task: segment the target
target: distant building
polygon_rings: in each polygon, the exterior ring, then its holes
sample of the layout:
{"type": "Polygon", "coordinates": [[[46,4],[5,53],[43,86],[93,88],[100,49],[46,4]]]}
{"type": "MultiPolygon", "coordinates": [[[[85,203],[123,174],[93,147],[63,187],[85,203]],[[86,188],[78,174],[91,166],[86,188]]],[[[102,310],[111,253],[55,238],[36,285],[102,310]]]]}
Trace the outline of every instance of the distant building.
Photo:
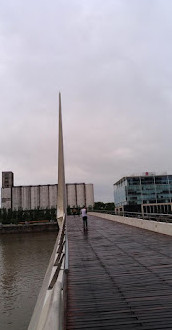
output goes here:
{"type": "MultiPolygon", "coordinates": [[[[14,186],[14,176],[13,172],[2,172],[2,178],[1,201],[1,207],[6,209],[19,210],[17,209],[29,210],[38,208],[42,209],[51,208],[56,208],[57,204],[57,194],[58,186],[57,184],[45,185],[18,186],[14,186]]],[[[94,197],[93,184],[77,183],[73,183],[69,184],[66,184],[67,205],[72,208],[77,206],[81,207],[84,205],[93,207],[94,203],[94,197]]]]}
{"type": "Polygon", "coordinates": [[[144,175],[138,176],[128,176],[122,178],[114,184],[114,195],[115,209],[117,213],[125,211],[151,213],[172,213],[172,175],[154,175],[156,174],[146,172],[144,175]]]}

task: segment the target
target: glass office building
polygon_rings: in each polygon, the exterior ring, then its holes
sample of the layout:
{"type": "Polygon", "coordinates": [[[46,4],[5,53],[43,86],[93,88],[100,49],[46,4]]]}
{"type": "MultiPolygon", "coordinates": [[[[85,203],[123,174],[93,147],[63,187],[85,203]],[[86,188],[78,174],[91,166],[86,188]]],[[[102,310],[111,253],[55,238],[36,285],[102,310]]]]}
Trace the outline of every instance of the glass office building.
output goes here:
{"type": "Polygon", "coordinates": [[[142,176],[136,176],[124,177],[114,184],[114,198],[115,206],[117,211],[121,210],[134,211],[142,211],[142,207],[145,212],[158,213],[171,213],[172,209],[172,175],[152,175],[146,174],[142,176]]]}

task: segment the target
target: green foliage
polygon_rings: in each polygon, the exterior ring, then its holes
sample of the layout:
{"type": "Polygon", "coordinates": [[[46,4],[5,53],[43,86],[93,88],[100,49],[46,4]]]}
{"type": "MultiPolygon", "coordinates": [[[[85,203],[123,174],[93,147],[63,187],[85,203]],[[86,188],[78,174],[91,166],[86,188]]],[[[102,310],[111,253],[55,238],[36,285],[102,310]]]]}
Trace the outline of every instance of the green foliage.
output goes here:
{"type": "Polygon", "coordinates": [[[94,210],[100,210],[104,209],[105,206],[103,202],[95,202],[94,205],[94,210]]]}
{"type": "Polygon", "coordinates": [[[115,204],[112,202],[108,202],[110,203],[105,203],[105,210],[110,210],[110,211],[115,209],[115,204]]]}
{"type": "Polygon", "coordinates": [[[94,208],[92,209],[97,210],[111,210],[111,211],[115,209],[115,204],[112,202],[107,203],[99,202],[95,202],[94,204],[94,208]]]}
{"type": "Polygon", "coordinates": [[[71,215],[71,209],[69,205],[67,207],[67,215],[71,215]]]}
{"type": "Polygon", "coordinates": [[[42,209],[36,208],[38,209],[30,210],[23,210],[21,209],[17,210],[7,209],[9,210],[4,209],[0,209],[0,222],[3,224],[16,224],[21,223],[27,221],[35,221],[46,220],[50,221],[51,220],[55,221],[56,219],[56,210],[55,208],[47,209],[42,209]]]}
{"type": "Polygon", "coordinates": [[[75,206],[77,207],[73,206],[72,209],[68,204],[67,211],[67,215],[80,215],[80,208],[81,210],[80,206],[75,206]]]}

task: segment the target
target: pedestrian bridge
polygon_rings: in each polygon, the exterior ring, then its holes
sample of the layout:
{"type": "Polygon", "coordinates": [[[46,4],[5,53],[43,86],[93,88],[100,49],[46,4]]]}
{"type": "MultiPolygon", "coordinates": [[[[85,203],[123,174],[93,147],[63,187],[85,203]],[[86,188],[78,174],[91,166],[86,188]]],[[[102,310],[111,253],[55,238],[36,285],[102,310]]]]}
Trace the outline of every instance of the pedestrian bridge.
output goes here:
{"type": "Polygon", "coordinates": [[[117,329],[121,330],[136,329],[153,330],[172,329],[172,237],[161,234],[93,216],[89,216],[89,227],[88,232],[84,232],[82,226],[82,220],[78,217],[69,216],[67,220],[69,248],[69,269],[67,287],[66,330],[85,329],[104,330],[117,329]]]}
{"type": "Polygon", "coordinates": [[[82,218],[70,216],[66,218],[66,208],[63,145],[61,110],[61,97],[59,93],[59,141],[57,219],[60,229],[42,286],[37,301],[28,330],[106,330],[127,330],[131,329],[154,330],[172,329],[172,265],[171,261],[172,253],[172,224],[108,215],[96,214],[89,214],[88,221],[88,231],[83,231],[82,218]]]}
{"type": "MultiPolygon", "coordinates": [[[[61,229],[54,250],[30,325],[28,330],[53,330],[57,329],[76,330],[88,329],[97,330],[109,330],[113,329],[124,330],[132,329],[151,330],[172,329],[172,237],[133,226],[132,221],[142,221],[138,219],[130,219],[112,215],[114,222],[103,218],[108,215],[99,214],[100,217],[88,214],[88,231],[83,230],[82,219],[78,216],[68,216],[61,229]],[[119,221],[130,221],[132,226],[118,222],[119,221]]],[[[163,227],[170,229],[171,224],[163,223],[163,227]]],[[[141,220],[147,224],[152,223],[148,220],[141,220]]]]}

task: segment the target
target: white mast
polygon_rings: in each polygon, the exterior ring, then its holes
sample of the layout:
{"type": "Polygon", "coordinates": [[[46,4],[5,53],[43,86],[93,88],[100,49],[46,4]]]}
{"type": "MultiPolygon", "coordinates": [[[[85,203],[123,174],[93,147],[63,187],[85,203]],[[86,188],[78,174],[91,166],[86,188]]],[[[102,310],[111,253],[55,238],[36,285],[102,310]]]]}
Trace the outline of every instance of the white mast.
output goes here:
{"type": "Polygon", "coordinates": [[[59,93],[59,127],[58,154],[58,185],[57,204],[57,220],[60,228],[63,218],[66,212],[66,192],[65,179],[64,160],[63,140],[62,120],[61,100],[61,93],[59,93]]]}

